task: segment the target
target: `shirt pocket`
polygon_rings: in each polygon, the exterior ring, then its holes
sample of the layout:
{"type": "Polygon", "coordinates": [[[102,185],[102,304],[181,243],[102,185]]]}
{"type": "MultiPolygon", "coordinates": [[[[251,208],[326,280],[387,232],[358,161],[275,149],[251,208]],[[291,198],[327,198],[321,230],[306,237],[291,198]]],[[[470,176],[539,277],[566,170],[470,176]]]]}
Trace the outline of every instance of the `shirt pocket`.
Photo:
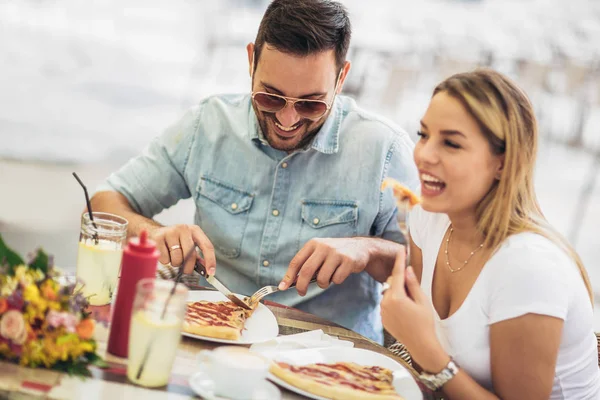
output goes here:
{"type": "Polygon", "coordinates": [[[217,252],[226,257],[235,258],[240,255],[241,248],[250,210],[254,199],[254,194],[210,176],[202,176],[199,183],[196,197],[197,215],[200,226],[214,246],[217,252]]]}
{"type": "Polygon", "coordinates": [[[358,209],[357,202],[353,201],[337,200],[302,200],[301,225],[298,240],[298,249],[302,248],[306,242],[314,238],[329,238],[352,237],[357,235],[358,209]]]}

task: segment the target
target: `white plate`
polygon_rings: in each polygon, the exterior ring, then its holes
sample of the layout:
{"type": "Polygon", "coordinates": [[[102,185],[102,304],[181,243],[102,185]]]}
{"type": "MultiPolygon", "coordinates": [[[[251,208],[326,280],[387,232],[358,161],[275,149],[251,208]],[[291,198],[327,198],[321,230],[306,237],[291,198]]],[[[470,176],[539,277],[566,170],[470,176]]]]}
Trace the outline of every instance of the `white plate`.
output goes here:
{"type": "MultiPolygon", "coordinates": [[[[381,354],[368,350],[356,348],[327,348],[323,349],[305,349],[288,351],[279,353],[274,359],[280,361],[293,365],[300,365],[316,363],[352,362],[362,365],[379,366],[389,369],[394,372],[395,383],[398,382],[397,378],[402,376],[401,383],[395,386],[396,392],[407,400],[422,400],[423,398],[421,390],[406,368],[394,360],[381,354]]],[[[285,388],[309,398],[320,400],[329,400],[327,398],[315,395],[298,388],[280,379],[271,373],[268,373],[268,379],[285,388]]]]}
{"type": "MultiPolygon", "coordinates": [[[[246,320],[245,327],[239,340],[222,339],[198,335],[182,332],[182,335],[193,338],[220,343],[233,344],[251,344],[264,342],[276,338],[279,332],[276,317],[264,304],[260,303],[256,310],[253,313],[251,317],[246,320]]],[[[187,300],[188,302],[205,301],[228,301],[227,297],[216,291],[204,291],[189,291],[187,300]]],[[[238,297],[242,298],[245,296],[237,295],[238,297]]]]}
{"type": "MultiPolygon", "coordinates": [[[[206,372],[200,371],[190,377],[189,382],[190,386],[195,393],[204,399],[211,400],[227,400],[226,398],[219,396],[214,393],[214,382],[206,372]]],[[[279,400],[281,396],[280,390],[274,385],[266,380],[263,380],[254,392],[249,400],[279,400]]]]}

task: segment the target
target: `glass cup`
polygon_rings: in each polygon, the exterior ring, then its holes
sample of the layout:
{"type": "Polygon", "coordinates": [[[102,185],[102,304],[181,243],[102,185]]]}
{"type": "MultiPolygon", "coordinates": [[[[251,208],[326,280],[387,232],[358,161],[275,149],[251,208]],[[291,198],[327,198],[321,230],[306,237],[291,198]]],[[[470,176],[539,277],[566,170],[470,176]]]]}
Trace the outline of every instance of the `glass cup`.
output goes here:
{"type": "Polygon", "coordinates": [[[93,224],[87,212],[81,216],[81,223],[76,275],[81,284],[81,289],[84,296],[89,298],[90,305],[98,306],[109,304],[118,284],[123,248],[126,243],[128,221],[126,219],[109,213],[93,212],[94,222],[93,224]]]}
{"type": "Polygon", "coordinates": [[[152,278],[147,278],[139,281],[137,285],[136,297],[133,306],[130,329],[127,372],[127,376],[133,383],[147,387],[160,387],[168,383],[181,337],[181,329],[186,311],[187,287],[179,283],[173,295],[169,298],[174,282],[152,278]]]}

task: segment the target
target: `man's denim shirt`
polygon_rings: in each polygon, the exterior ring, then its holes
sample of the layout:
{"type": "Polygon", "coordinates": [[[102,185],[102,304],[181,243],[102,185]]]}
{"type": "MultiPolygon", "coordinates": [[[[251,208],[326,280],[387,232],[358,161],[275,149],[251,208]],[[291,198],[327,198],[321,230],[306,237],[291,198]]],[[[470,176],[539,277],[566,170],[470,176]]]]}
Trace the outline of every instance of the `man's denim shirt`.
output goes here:
{"type": "MultiPolygon", "coordinates": [[[[374,236],[399,242],[404,240],[397,227],[395,202],[390,191],[381,192],[380,188],[383,178],[390,176],[415,189],[418,185],[418,178],[412,155],[414,145],[406,133],[391,123],[358,108],[351,98],[337,96],[330,115],[311,144],[305,149],[291,154],[271,148],[263,138],[249,95],[220,95],[208,98],[187,112],[180,120],[151,142],[142,155],[132,159],[109,179],[99,190],[116,190],[125,196],[136,211],[149,218],[183,199],[193,197],[196,204],[195,222],[207,235],[215,247],[218,279],[235,292],[248,295],[264,285],[277,285],[284,275],[292,258],[309,239],[374,236]]],[[[335,322],[381,343],[382,327],[379,314],[380,285],[366,273],[352,275],[343,283],[323,290],[312,284],[306,297],[300,297],[294,289],[270,295],[269,300],[296,307],[335,322]]]]}

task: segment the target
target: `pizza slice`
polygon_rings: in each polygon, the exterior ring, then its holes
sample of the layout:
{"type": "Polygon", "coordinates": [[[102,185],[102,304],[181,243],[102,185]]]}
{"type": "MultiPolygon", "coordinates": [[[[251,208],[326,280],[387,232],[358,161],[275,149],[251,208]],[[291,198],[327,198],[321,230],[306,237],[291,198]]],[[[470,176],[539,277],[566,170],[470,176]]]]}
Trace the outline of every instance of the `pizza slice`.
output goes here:
{"type": "Polygon", "coordinates": [[[287,363],[274,361],[269,369],[272,374],[286,382],[296,387],[312,394],[334,400],[402,400],[402,397],[397,394],[393,386],[392,371],[383,367],[373,366],[364,366],[349,362],[341,362],[328,364],[322,363],[303,365],[291,365],[287,363]]]}
{"type": "Polygon", "coordinates": [[[409,208],[415,205],[420,203],[420,199],[418,195],[417,195],[407,187],[394,179],[389,177],[384,179],[381,188],[382,191],[389,187],[391,187],[393,191],[393,194],[396,199],[397,205],[399,207],[403,207],[405,202],[409,202],[409,208]]]}
{"type": "Polygon", "coordinates": [[[240,339],[246,321],[252,314],[258,305],[258,303],[251,304],[252,310],[247,310],[229,301],[220,301],[216,302],[206,301],[197,301],[199,302],[188,303],[186,314],[182,330],[185,332],[202,336],[212,337],[221,339],[238,340],[240,339]]]}

